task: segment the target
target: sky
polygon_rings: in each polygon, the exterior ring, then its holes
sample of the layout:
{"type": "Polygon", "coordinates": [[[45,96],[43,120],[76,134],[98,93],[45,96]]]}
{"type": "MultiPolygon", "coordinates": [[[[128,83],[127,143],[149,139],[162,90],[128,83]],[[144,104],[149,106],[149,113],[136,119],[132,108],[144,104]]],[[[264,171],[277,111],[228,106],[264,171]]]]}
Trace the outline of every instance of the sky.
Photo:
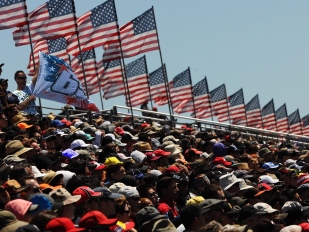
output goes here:
{"type": "MultiPolygon", "coordinates": [[[[267,104],[273,98],[276,110],[286,102],[288,115],[299,109],[301,118],[309,113],[308,102],[309,52],[309,34],[308,30],[309,22],[309,1],[302,0],[295,2],[284,0],[262,1],[242,1],[238,0],[230,1],[219,1],[197,0],[193,1],[177,0],[115,0],[119,25],[121,26],[138,16],[153,6],[155,14],[163,61],[166,65],[168,78],[169,81],[190,66],[193,86],[206,76],[210,91],[225,82],[228,97],[243,87],[245,102],[246,104],[258,93],[261,107],[267,104]]],[[[0,63],[5,63],[1,78],[9,79],[9,90],[13,91],[17,88],[13,77],[16,70],[23,70],[27,73],[27,67],[30,51],[30,45],[15,47],[12,35],[13,29],[0,31],[0,63]]],[[[78,17],[105,1],[103,0],[74,0],[78,17]]],[[[159,51],[153,51],[145,54],[149,73],[159,68],[161,64],[159,51]]],[[[111,109],[113,105],[125,105],[124,97],[119,97],[103,101],[104,109],[111,109]]],[[[40,0],[27,0],[28,11],[30,12],[46,1],[40,0]]],[[[63,104],[42,99],[42,106],[61,108],[63,104]]],[[[89,97],[100,107],[101,106],[99,93],[89,97]]],[[[97,60],[104,54],[102,48],[96,48],[97,60]]],[[[144,54],[131,58],[125,59],[126,64],[144,55],[144,54]]],[[[162,106],[159,111],[168,113],[168,107],[162,106]]],[[[48,113],[52,110],[44,110],[44,113],[48,113]]]]}

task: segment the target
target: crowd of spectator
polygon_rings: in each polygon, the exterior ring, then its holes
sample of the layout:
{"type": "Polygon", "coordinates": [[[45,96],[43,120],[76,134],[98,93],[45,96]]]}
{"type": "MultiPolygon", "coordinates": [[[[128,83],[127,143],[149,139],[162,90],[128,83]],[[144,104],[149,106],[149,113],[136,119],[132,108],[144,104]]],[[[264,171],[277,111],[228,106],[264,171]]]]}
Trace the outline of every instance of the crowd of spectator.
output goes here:
{"type": "MultiPolygon", "coordinates": [[[[154,231],[245,232],[309,231],[309,152],[305,147],[284,141],[257,140],[252,137],[243,138],[240,132],[209,129],[202,131],[186,125],[173,127],[161,124],[156,119],[132,125],[104,119],[99,113],[93,120],[50,114],[41,118],[32,110],[32,102],[35,97],[21,101],[16,100],[15,94],[15,103],[9,102],[2,106],[0,122],[0,232],[20,231],[128,231],[149,232],[154,231]],[[27,103],[27,107],[20,106],[27,103]]],[[[24,73],[18,72],[15,79],[25,85],[24,73]]],[[[7,80],[0,79],[0,86],[3,82],[7,85],[7,80]]]]}

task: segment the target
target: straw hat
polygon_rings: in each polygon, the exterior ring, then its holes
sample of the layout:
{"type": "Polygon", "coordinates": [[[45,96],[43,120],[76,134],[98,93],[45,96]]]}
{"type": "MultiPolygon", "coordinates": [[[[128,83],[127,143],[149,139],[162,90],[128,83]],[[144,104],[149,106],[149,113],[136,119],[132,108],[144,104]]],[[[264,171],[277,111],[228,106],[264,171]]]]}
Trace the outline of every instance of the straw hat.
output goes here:
{"type": "Polygon", "coordinates": [[[44,177],[43,176],[43,181],[48,184],[50,184],[55,177],[59,175],[63,176],[63,174],[59,173],[57,175],[57,173],[53,171],[49,171],[49,173],[48,171],[44,177]]]}
{"type": "Polygon", "coordinates": [[[135,144],[134,143],[134,148],[135,146],[136,150],[143,152],[153,151],[153,149],[152,149],[150,144],[147,142],[139,142],[135,144]]]}
{"type": "Polygon", "coordinates": [[[20,114],[15,115],[12,119],[12,124],[16,125],[17,124],[22,122],[26,122],[29,121],[27,118],[20,114]]]}
{"type": "Polygon", "coordinates": [[[5,147],[6,151],[5,149],[5,154],[8,155],[12,155],[19,156],[24,153],[28,151],[34,149],[32,148],[25,148],[22,143],[18,140],[13,140],[8,143],[7,144],[5,147]]]}

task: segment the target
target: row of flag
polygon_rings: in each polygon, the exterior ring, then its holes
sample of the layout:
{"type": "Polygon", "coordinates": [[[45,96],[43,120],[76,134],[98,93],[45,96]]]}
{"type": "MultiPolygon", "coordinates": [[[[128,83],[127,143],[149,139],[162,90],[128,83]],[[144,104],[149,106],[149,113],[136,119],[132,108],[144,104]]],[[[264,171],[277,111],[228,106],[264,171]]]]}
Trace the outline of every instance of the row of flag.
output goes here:
{"type": "Polygon", "coordinates": [[[76,19],[74,0],[50,0],[28,14],[25,0],[0,0],[0,30],[17,27],[13,33],[13,37],[16,46],[34,44],[28,67],[30,76],[34,74],[34,65],[38,60],[39,52],[55,55],[69,63],[72,69],[82,84],[88,96],[103,90],[103,98],[108,99],[122,95],[126,96],[126,103],[132,107],[141,105],[143,102],[152,100],[159,105],[170,104],[173,111],[179,114],[189,112],[193,118],[211,118],[215,117],[221,122],[228,121],[233,124],[309,136],[309,114],[301,119],[298,110],[288,116],[285,104],[275,111],[273,99],[261,109],[258,94],[245,105],[242,89],[227,97],[225,83],[209,92],[206,77],[192,86],[190,67],[176,76],[168,83],[166,68],[164,64],[155,71],[148,73],[146,57],[143,56],[128,64],[124,64],[124,59],[148,52],[160,49],[153,7],[119,28],[114,0],[108,0],[77,18],[76,19]],[[94,48],[101,47],[104,51],[102,60],[97,62],[94,48]]]}

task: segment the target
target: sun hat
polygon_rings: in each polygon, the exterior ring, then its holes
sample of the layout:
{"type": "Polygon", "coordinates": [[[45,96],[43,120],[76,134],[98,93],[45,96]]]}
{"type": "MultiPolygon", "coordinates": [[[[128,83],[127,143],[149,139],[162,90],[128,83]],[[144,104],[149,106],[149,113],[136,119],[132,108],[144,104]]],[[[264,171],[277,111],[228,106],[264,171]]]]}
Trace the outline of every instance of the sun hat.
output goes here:
{"type": "Polygon", "coordinates": [[[28,225],[28,223],[17,219],[15,215],[9,211],[5,210],[1,210],[0,213],[0,231],[6,232],[15,231],[19,228],[23,226],[28,225]]]}
{"type": "Polygon", "coordinates": [[[20,156],[20,155],[33,149],[34,148],[25,148],[22,143],[18,140],[13,140],[9,142],[8,142],[5,147],[5,154],[7,155],[11,155],[20,156]]]}
{"type": "Polygon", "coordinates": [[[48,194],[56,201],[54,202],[60,202],[64,205],[66,205],[74,203],[80,200],[81,196],[82,195],[76,195],[72,196],[65,188],[59,188],[57,189],[52,191],[48,194]]]}
{"type": "Polygon", "coordinates": [[[220,186],[224,189],[222,190],[227,190],[231,187],[236,183],[243,181],[243,179],[238,178],[232,173],[227,173],[229,174],[222,175],[219,179],[220,186]]]}
{"type": "Polygon", "coordinates": [[[92,189],[87,186],[80,186],[73,191],[73,195],[79,195],[82,197],[76,203],[76,205],[78,205],[91,199],[92,198],[99,198],[103,196],[102,192],[96,192],[92,189]]]}
{"type": "Polygon", "coordinates": [[[172,145],[167,145],[164,149],[164,151],[169,152],[171,152],[171,155],[177,155],[182,152],[179,148],[179,147],[174,144],[172,145]]]}
{"type": "Polygon", "coordinates": [[[136,150],[143,152],[146,152],[151,151],[152,153],[153,149],[151,147],[151,145],[147,142],[139,142],[137,143],[136,143],[132,146],[134,146],[136,150]]]}
{"type": "Polygon", "coordinates": [[[45,228],[45,231],[58,232],[65,232],[63,231],[70,232],[85,231],[85,228],[76,228],[73,223],[69,218],[62,217],[58,217],[53,219],[48,222],[45,228]]]}
{"type": "Polygon", "coordinates": [[[246,180],[243,180],[239,182],[239,187],[240,191],[246,190],[247,189],[254,188],[254,187],[250,185],[246,185],[248,184],[244,181],[246,180]]]}
{"type": "Polygon", "coordinates": [[[99,225],[111,225],[116,224],[116,223],[118,219],[116,218],[114,218],[108,219],[102,212],[94,210],[87,213],[82,217],[79,223],[79,227],[84,227],[82,228],[90,229],[95,227],[99,225]]]}
{"type": "Polygon", "coordinates": [[[57,178],[55,177],[61,175],[63,178],[63,174],[58,173],[60,174],[58,174],[55,172],[51,170],[50,171],[49,170],[43,178],[43,181],[46,183],[50,184],[54,178],[57,178]]]}
{"type": "Polygon", "coordinates": [[[164,137],[162,141],[163,141],[163,143],[167,141],[171,141],[175,143],[176,143],[180,140],[178,139],[176,139],[173,135],[169,135],[165,137],[164,137]]]}
{"type": "Polygon", "coordinates": [[[17,157],[19,156],[12,155],[8,155],[4,158],[2,159],[4,160],[6,164],[18,163],[24,161],[25,159],[17,157]]]}
{"type": "Polygon", "coordinates": [[[198,205],[201,207],[201,214],[203,214],[211,210],[210,209],[210,208],[215,205],[220,204],[224,203],[223,202],[223,200],[213,199],[207,199],[203,201],[198,205]]]}
{"type": "Polygon", "coordinates": [[[242,170],[237,170],[232,173],[238,178],[247,179],[254,177],[254,175],[250,175],[250,174],[248,176],[248,173],[251,173],[250,171],[242,170]]]}
{"type": "Polygon", "coordinates": [[[36,178],[43,177],[47,174],[45,173],[40,172],[38,168],[36,166],[32,166],[32,172],[34,173],[34,177],[36,178]]]}
{"type": "Polygon", "coordinates": [[[125,184],[120,182],[117,182],[113,184],[109,187],[109,190],[113,193],[118,193],[120,189],[126,186],[125,184]]]}
{"type": "Polygon", "coordinates": [[[17,124],[22,122],[26,122],[29,121],[27,118],[20,114],[15,115],[12,119],[12,124],[16,125],[17,124]]]}

